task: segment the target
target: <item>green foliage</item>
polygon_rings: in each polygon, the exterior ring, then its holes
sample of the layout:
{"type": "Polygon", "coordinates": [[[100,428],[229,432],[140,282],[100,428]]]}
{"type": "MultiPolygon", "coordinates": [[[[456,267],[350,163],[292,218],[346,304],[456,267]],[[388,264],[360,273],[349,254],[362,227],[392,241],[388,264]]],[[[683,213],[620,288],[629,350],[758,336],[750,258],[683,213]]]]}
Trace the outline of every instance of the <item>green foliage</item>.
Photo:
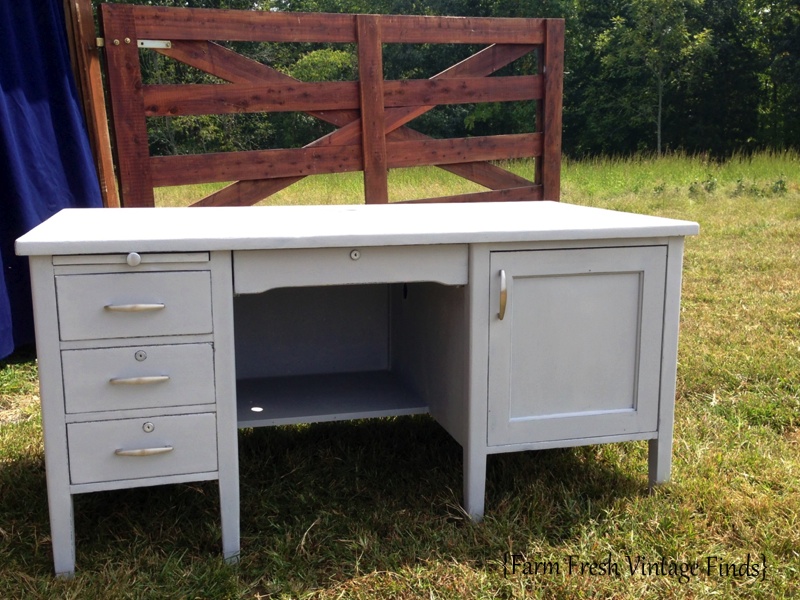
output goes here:
{"type": "MultiPolygon", "coordinates": [[[[353,48],[345,50],[326,47],[310,50],[300,55],[297,61],[281,67],[287,74],[301,81],[308,82],[343,81],[353,81],[357,79],[357,59],[353,48]]],[[[277,147],[301,147],[333,131],[333,126],[304,113],[276,113],[270,116],[274,134],[271,138],[271,144],[277,147]]]]}
{"type": "Polygon", "coordinates": [[[655,150],[660,155],[662,151],[662,132],[665,94],[682,83],[690,72],[689,65],[701,55],[707,52],[712,33],[707,29],[692,32],[686,15],[692,0],[633,0],[628,6],[628,16],[613,16],[610,27],[599,35],[595,47],[600,58],[601,76],[608,81],[614,81],[620,109],[630,123],[652,127],[656,135],[655,150]]]}
{"type": "Polygon", "coordinates": [[[344,81],[357,79],[357,57],[351,52],[326,48],[309,52],[301,56],[291,68],[289,74],[299,80],[307,82],[318,81],[344,81]]]}

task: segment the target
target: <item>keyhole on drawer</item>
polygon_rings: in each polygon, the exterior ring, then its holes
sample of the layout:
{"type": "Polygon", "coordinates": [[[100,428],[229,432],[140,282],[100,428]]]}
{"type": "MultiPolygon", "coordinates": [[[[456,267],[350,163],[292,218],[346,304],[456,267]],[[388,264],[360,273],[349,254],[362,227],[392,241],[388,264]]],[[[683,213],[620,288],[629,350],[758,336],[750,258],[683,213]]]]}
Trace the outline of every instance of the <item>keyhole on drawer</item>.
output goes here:
{"type": "Polygon", "coordinates": [[[135,352],[134,356],[137,361],[141,362],[147,359],[147,354],[144,350],[140,350],[135,352]]]}
{"type": "Polygon", "coordinates": [[[154,424],[151,422],[145,422],[142,428],[145,433],[150,433],[150,432],[154,431],[154,424]]]}
{"type": "Polygon", "coordinates": [[[350,258],[355,261],[355,260],[359,260],[359,259],[361,255],[360,251],[357,249],[352,249],[350,253],[350,258]]]}

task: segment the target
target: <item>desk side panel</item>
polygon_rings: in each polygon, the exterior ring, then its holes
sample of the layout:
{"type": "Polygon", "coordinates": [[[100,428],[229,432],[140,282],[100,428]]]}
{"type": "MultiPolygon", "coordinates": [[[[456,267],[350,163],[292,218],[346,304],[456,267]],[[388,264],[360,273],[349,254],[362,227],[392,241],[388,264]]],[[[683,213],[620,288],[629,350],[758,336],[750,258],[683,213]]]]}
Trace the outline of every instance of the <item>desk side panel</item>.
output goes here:
{"type": "Polygon", "coordinates": [[[219,251],[211,254],[212,313],[214,334],[214,368],[217,411],[218,475],[219,480],[223,555],[226,560],[235,560],[240,550],[240,511],[237,406],[235,372],[235,355],[233,309],[233,288],[231,258],[231,252],[219,251]]]}
{"type": "Polygon", "coordinates": [[[53,266],[50,255],[30,257],[31,284],[35,322],[35,330],[41,404],[50,523],[55,573],[61,575],[70,575],[74,572],[75,556],[73,504],[69,486],[69,471],[61,358],[59,342],[58,314],[53,266]]]}
{"type": "Polygon", "coordinates": [[[430,413],[459,444],[464,445],[468,357],[466,304],[467,286],[447,286],[430,283],[410,283],[392,286],[391,301],[392,325],[392,368],[428,405],[430,413]]]}
{"type": "Polygon", "coordinates": [[[658,438],[649,441],[648,469],[650,486],[668,481],[671,473],[677,367],[683,256],[684,238],[676,237],[669,240],[667,262],[665,289],[663,333],[661,363],[658,427],[658,438]]]}

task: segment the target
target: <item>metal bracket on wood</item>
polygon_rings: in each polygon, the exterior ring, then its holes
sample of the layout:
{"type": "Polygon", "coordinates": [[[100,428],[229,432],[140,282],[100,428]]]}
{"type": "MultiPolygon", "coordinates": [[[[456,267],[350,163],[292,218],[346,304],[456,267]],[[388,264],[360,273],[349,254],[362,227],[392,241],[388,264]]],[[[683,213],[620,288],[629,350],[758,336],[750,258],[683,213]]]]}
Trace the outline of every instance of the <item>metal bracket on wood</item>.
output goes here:
{"type": "MultiPolygon", "coordinates": [[[[138,40],[136,45],[140,48],[168,49],[172,47],[171,41],[163,40],[138,40]]],[[[96,47],[101,48],[105,46],[105,39],[101,37],[96,37],[96,47]]],[[[115,40],[113,45],[119,45],[119,41],[115,40]]],[[[125,38],[126,43],[130,43],[130,38],[125,38]]]]}
{"type": "Polygon", "coordinates": [[[161,40],[138,40],[138,48],[165,48],[167,49],[172,47],[171,41],[161,40]]]}

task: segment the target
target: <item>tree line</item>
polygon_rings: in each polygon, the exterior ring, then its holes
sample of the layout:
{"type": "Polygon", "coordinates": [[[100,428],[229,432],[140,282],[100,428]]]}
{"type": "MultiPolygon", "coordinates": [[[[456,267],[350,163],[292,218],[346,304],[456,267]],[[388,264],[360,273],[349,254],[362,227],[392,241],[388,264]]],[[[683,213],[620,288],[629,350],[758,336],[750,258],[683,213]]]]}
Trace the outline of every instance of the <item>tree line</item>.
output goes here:
{"type": "MultiPolygon", "coordinates": [[[[574,157],[679,151],[722,158],[737,153],[800,148],[800,0],[125,0],[131,4],[308,12],[330,12],[501,17],[562,17],[566,25],[563,131],[564,154],[574,157]]],[[[149,118],[150,145],[154,154],[175,154],[303,145],[328,131],[330,127],[309,116],[292,113],[149,118]]],[[[230,43],[231,48],[303,81],[355,80],[357,71],[356,49],[347,45],[230,43]]],[[[535,111],[530,105],[506,104],[441,106],[412,123],[415,128],[435,137],[530,131],[535,127],[535,111]]],[[[452,45],[397,45],[384,48],[386,79],[429,77],[478,49],[452,45]]],[[[143,77],[146,83],[208,82],[210,77],[152,52],[142,51],[143,77]]],[[[512,64],[507,74],[531,70],[532,64],[512,64]]]]}

